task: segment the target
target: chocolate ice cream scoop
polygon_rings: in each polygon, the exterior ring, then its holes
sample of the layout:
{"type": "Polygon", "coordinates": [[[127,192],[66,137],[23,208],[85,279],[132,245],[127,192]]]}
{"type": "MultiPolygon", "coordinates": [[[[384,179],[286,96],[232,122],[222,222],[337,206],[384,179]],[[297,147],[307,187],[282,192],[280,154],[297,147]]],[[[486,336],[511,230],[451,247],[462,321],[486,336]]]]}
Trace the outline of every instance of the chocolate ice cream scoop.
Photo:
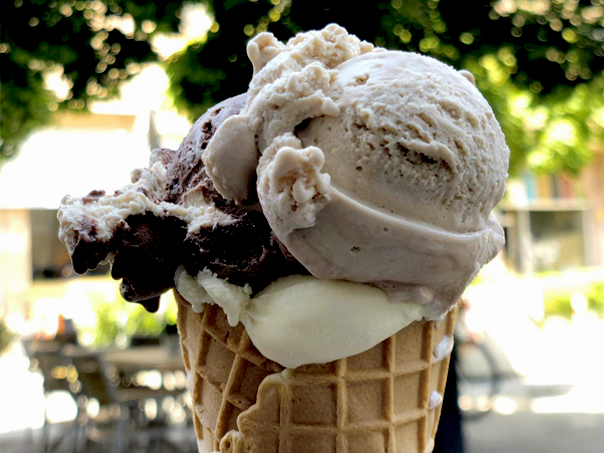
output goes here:
{"type": "Polygon", "coordinates": [[[78,200],[66,196],[59,211],[60,239],[68,248],[75,272],[82,274],[104,262],[110,262],[112,278],[122,280],[120,291],[126,301],[141,303],[149,311],[157,311],[159,304],[159,296],[174,286],[174,276],[178,266],[183,264],[191,276],[206,268],[235,284],[249,284],[256,292],[275,279],[285,275],[307,273],[275,238],[257,202],[252,201],[244,206],[224,199],[216,190],[206,171],[202,158],[205,150],[218,127],[229,117],[239,112],[245,103],[245,94],[222,102],[211,109],[197,121],[177,151],[162,149],[153,151],[148,168],[135,170],[132,175],[132,183],[111,195],[101,191],[93,191],[78,200]]]}

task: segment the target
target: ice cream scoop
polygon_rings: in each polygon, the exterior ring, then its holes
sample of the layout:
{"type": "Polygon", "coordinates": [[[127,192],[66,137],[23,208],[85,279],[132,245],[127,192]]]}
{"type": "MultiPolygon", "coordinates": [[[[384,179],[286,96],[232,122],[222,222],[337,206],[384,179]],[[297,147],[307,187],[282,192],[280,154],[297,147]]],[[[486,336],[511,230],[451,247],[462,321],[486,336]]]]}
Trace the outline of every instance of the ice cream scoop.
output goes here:
{"type": "Polygon", "coordinates": [[[245,205],[253,192],[254,175],[259,203],[276,237],[313,276],[324,279],[341,279],[375,285],[387,291],[392,301],[408,300],[429,306],[429,319],[436,319],[449,310],[483,265],[494,257],[503,245],[503,231],[489,213],[504,193],[510,151],[492,110],[468,76],[432,58],[413,53],[379,50],[351,35],[335,24],[322,30],[301,34],[284,46],[269,34],[261,34],[250,42],[247,49],[255,69],[244,109],[227,120],[209,144],[203,160],[218,191],[226,198],[245,205]],[[238,162],[232,159],[235,148],[243,158],[238,162]]]}
{"type": "Polygon", "coordinates": [[[192,275],[207,268],[233,283],[241,285],[250,284],[259,290],[280,276],[308,273],[276,239],[257,203],[241,207],[223,198],[216,190],[206,172],[201,158],[210,140],[226,119],[239,112],[245,103],[245,94],[224,101],[212,108],[196,122],[178,150],[159,149],[152,152],[148,168],[133,170],[131,183],[112,194],[96,190],[81,198],[66,196],[58,212],[59,238],[66,246],[70,254],[75,272],[82,274],[106,261],[112,265],[112,277],[122,280],[121,293],[126,300],[140,303],[152,312],[158,310],[160,295],[174,287],[174,276],[178,266],[183,264],[192,275]]]}
{"type": "Polygon", "coordinates": [[[325,363],[362,353],[378,344],[414,322],[423,319],[422,306],[408,302],[390,303],[384,291],[371,286],[340,280],[321,280],[310,276],[294,275],[280,278],[252,297],[252,289],[231,284],[208,271],[202,271],[195,277],[191,277],[182,266],[176,273],[176,287],[180,295],[190,303],[194,312],[202,313],[208,304],[218,304],[225,313],[230,326],[235,327],[242,322],[252,342],[264,356],[288,368],[293,368],[312,363],[325,363]]]}

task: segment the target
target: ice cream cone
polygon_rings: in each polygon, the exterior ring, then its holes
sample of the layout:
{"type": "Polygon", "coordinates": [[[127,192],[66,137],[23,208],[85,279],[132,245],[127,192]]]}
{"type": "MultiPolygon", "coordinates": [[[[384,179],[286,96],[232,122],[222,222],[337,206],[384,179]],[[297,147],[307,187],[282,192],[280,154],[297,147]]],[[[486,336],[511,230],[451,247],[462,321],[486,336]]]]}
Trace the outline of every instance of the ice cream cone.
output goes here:
{"type": "Polygon", "coordinates": [[[295,453],[326,452],[349,453],[423,453],[432,451],[445,387],[456,312],[452,310],[442,322],[415,322],[366,352],[325,364],[301,366],[295,369],[286,369],[264,356],[254,347],[242,324],[231,328],[222,309],[216,305],[206,305],[202,313],[195,313],[188,302],[175,292],[179,306],[178,323],[185,365],[188,372],[194,410],[194,422],[200,453],[221,452],[295,453]]]}

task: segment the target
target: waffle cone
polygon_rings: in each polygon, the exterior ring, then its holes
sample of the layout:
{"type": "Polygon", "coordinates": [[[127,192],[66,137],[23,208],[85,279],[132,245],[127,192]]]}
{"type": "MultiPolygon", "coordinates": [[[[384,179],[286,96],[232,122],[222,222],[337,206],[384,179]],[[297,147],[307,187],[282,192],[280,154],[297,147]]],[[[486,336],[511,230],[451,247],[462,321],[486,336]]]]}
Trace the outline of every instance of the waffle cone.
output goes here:
{"type": "Polygon", "coordinates": [[[185,366],[189,374],[195,415],[194,422],[200,453],[220,452],[225,453],[424,453],[432,451],[440,413],[440,404],[430,403],[434,391],[444,395],[449,356],[439,361],[434,355],[434,347],[447,335],[452,337],[456,313],[453,309],[442,322],[415,322],[366,352],[325,364],[286,369],[265,357],[255,348],[241,323],[235,327],[230,326],[222,309],[216,305],[206,305],[203,313],[195,313],[189,304],[176,292],[176,298],[179,304],[178,323],[185,366]]]}

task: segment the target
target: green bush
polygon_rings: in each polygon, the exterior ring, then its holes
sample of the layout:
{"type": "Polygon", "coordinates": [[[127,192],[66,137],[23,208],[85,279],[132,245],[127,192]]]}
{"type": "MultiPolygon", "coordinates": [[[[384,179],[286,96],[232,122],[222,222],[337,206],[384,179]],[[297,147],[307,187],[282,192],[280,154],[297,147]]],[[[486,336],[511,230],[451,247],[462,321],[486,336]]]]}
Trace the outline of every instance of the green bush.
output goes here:
{"type": "Polygon", "coordinates": [[[563,293],[555,292],[546,293],[544,298],[545,310],[545,316],[559,316],[570,320],[572,316],[572,310],[570,296],[571,295],[563,293]]]}
{"type": "MultiPolygon", "coordinates": [[[[572,316],[572,310],[571,299],[572,295],[571,291],[553,290],[545,293],[544,299],[545,309],[545,316],[559,316],[570,320],[572,316]]],[[[588,309],[604,319],[604,282],[598,282],[592,284],[583,291],[587,298],[588,302],[588,309]]]]}
{"type": "Polygon", "coordinates": [[[120,334],[125,335],[127,339],[137,336],[159,336],[165,328],[166,322],[165,316],[158,314],[153,314],[146,311],[141,305],[128,303],[122,300],[115,302],[104,302],[97,305],[96,312],[97,317],[93,345],[100,347],[105,347],[115,344],[120,334]]]}
{"type": "Polygon", "coordinates": [[[604,282],[600,282],[594,284],[591,289],[587,294],[588,304],[588,309],[596,313],[604,320],[604,282]]]}
{"type": "Polygon", "coordinates": [[[94,340],[94,346],[108,346],[115,343],[120,330],[118,323],[114,304],[104,303],[99,305],[96,311],[96,322],[94,340]]]}
{"type": "Polygon", "coordinates": [[[128,320],[125,327],[125,332],[129,337],[136,336],[157,336],[161,334],[166,324],[165,317],[159,314],[153,314],[148,312],[139,304],[133,305],[134,309],[129,310],[128,320]]]}

